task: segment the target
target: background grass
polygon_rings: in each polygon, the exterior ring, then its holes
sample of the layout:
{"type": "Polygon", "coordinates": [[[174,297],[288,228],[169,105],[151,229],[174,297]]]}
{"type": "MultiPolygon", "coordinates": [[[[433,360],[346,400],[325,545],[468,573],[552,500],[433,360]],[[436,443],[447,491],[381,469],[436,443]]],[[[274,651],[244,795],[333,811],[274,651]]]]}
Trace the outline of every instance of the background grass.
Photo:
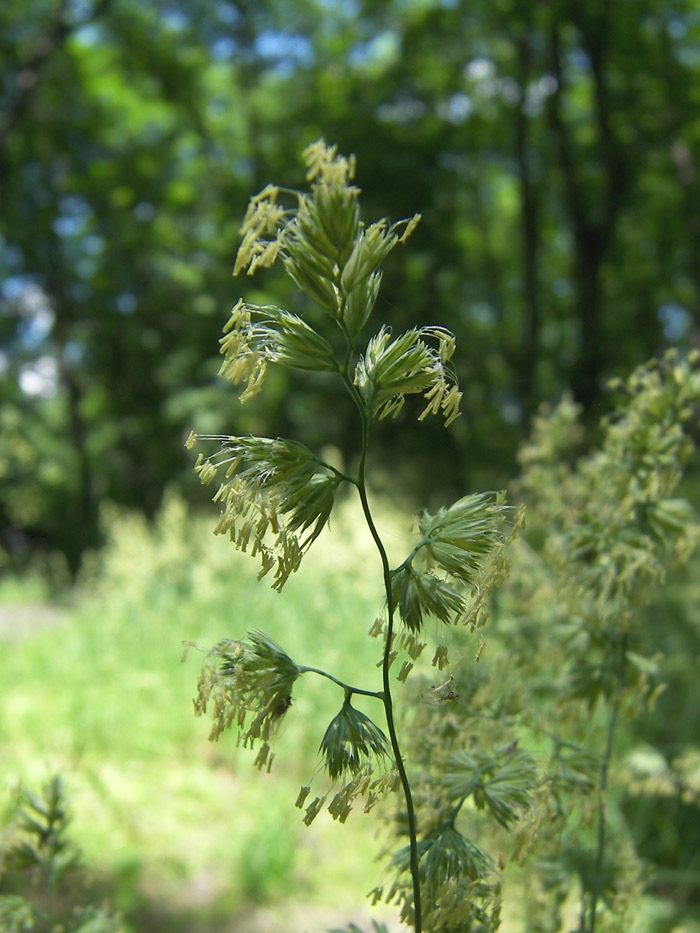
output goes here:
{"type": "MultiPolygon", "coordinates": [[[[103,517],[107,545],[88,559],[70,606],[48,624],[6,637],[0,657],[0,759],[3,809],[9,813],[18,781],[34,786],[55,773],[62,774],[69,788],[74,816],[72,832],[98,882],[135,930],[255,929],[251,911],[267,903],[266,930],[321,930],[314,908],[327,905],[356,917],[366,892],[377,882],[375,819],[356,815],[340,828],[325,814],[308,830],[293,806],[300,785],[311,781],[317,766],[317,748],[326,726],[343,701],[339,688],[310,674],[301,681],[278,740],[272,774],[259,774],[252,766],[254,754],[235,747],[235,736],[227,733],[218,744],[208,744],[209,721],[193,718],[192,701],[202,656],[192,649],[181,664],[183,639],[208,647],[223,637],[241,637],[257,627],[272,635],[297,662],[325,668],[350,683],[378,690],[380,643],[365,636],[382,603],[378,564],[361,517],[349,504],[280,595],[256,580],[257,564],[211,533],[212,517],[192,519],[179,499],[170,496],[154,527],[136,515],[107,508],[103,517]],[[283,918],[276,919],[274,908],[287,898],[283,918]]],[[[33,581],[23,593],[15,582],[0,592],[5,602],[46,597],[33,581]]],[[[398,523],[383,515],[386,539],[403,551],[398,523]]],[[[319,774],[318,791],[327,789],[319,774]]]]}

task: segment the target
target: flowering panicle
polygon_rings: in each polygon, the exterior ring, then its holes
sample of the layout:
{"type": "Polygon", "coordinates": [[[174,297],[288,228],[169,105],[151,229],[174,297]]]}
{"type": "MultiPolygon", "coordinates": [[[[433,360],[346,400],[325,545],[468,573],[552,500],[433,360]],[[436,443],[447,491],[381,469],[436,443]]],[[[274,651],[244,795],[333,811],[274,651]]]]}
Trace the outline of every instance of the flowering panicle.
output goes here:
{"type": "Polygon", "coordinates": [[[269,741],[292,703],[292,688],[302,671],[274,641],[261,632],[249,632],[247,641],[222,640],[207,656],[214,659],[202,669],[195,706],[195,715],[202,715],[212,706],[213,725],[209,740],[216,741],[223,732],[235,723],[239,730],[239,739],[244,746],[253,745],[257,739],[262,742],[256,764],[260,767],[271,764],[269,741]]]}
{"type": "Polygon", "coordinates": [[[329,343],[299,316],[273,306],[257,306],[239,300],[232,309],[220,343],[220,351],[225,358],[219,373],[237,385],[245,382],[245,388],[240,398],[242,403],[259,392],[269,363],[279,363],[299,370],[323,372],[338,372],[338,366],[332,348],[329,343]]]}
{"type": "Polygon", "coordinates": [[[447,426],[458,417],[461,394],[457,387],[455,375],[448,366],[455,349],[454,336],[442,327],[413,328],[392,341],[390,328],[382,327],[378,334],[370,340],[366,352],[357,365],[355,382],[368,408],[380,419],[391,415],[395,416],[402,407],[407,394],[423,394],[428,404],[419,417],[420,421],[430,413],[436,414],[442,411],[447,426]],[[430,346],[428,340],[437,342],[438,347],[430,346]]]}
{"type": "Polygon", "coordinates": [[[306,180],[330,187],[347,188],[354,178],[356,169],[356,159],[354,155],[347,157],[338,155],[338,145],[329,145],[321,138],[310,144],[303,152],[303,158],[307,166],[306,180]]]}
{"type": "Polygon", "coordinates": [[[610,387],[621,393],[625,402],[602,422],[602,444],[595,453],[580,458],[573,469],[560,467],[561,451],[579,428],[580,411],[567,398],[551,413],[542,412],[535,421],[533,437],[520,456],[528,470],[523,485],[539,514],[547,517],[556,530],[550,536],[550,556],[560,578],[569,581],[566,590],[580,617],[585,616],[592,632],[621,631],[631,624],[636,609],[665,578],[669,564],[683,562],[698,543],[698,526],[691,503],[674,495],[692,446],[685,427],[700,403],[700,359],[694,351],[684,360],[672,349],[662,358],[637,369],[624,384],[617,379],[610,387]]]}
{"type": "Polygon", "coordinates": [[[284,208],[277,202],[281,188],[268,184],[261,192],[251,198],[240,232],[244,237],[238,251],[234,267],[234,276],[245,268],[250,276],[259,267],[270,267],[274,262],[280,247],[279,231],[283,228],[293,211],[284,208]]]}
{"type": "MultiPolygon", "coordinates": [[[[336,791],[327,808],[334,820],[344,823],[357,802],[361,801],[363,813],[369,813],[385,793],[396,791],[400,785],[400,778],[394,767],[375,776],[376,763],[383,763],[390,751],[389,740],[371,719],[351,705],[352,690],[347,689],[343,706],[328,726],[320,746],[326,770],[332,781],[343,780],[342,786],[336,791]]],[[[305,802],[310,792],[310,786],[303,786],[295,805],[301,809],[305,808],[304,823],[310,825],[323,807],[330,791],[322,797],[316,797],[311,804],[305,807],[305,802]]]]}
{"type": "MultiPolygon", "coordinates": [[[[245,642],[224,641],[213,650],[200,680],[196,712],[213,707],[212,739],[235,723],[243,745],[257,744],[256,766],[269,769],[273,757],[269,739],[292,702],[292,689],[299,675],[314,671],[345,690],[345,702],[324,733],[319,752],[332,787],[306,804],[312,788],[304,786],[296,802],[308,826],[329,800],[328,812],[342,823],[356,805],[368,812],[385,792],[404,789],[411,851],[399,856],[399,878],[391,894],[401,901],[405,920],[418,915],[421,883],[430,899],[427,929],[473,929],[490,909],[489,930],[496,928],[498,898],[487,878],[493,867],[489,857],[454,828],[454,816],[425,828],[420,850],[409,783],[398,742],[388,679],[393,662],[403,683],[425,646],[421,633],[427,618],[478,625],[485,619],[484,598],[507,573],[506,507],[500,495],[470,496],[435,514],[424,512],[418,522],[420,538],[407,559],[391,572],[367,504],[365,472],[369,421],[397,415],[409,394],[423,397],[419,420],[439,414],[447,427],[458,417],[461,395],[453,365],[455,337],[439,326],[414,327],[398,337],[382,326],[360,355],[359,338],[374,309],[382,279],[382,264],[392,249],[412,235],[421,215],[391,223],[385,219],[366,225],[360,217],[359,190],[354,184],[355,161],[319,139],[304,151],[310,191],[298,192],[269,185],[252,199],[244,219],[234,273],[252,273],[277,261],[309,302],[309,319],[274,306],[235,302],[220,341],[221,374],[241,389],[242,403],[260,391],[270,364],[335,376],[359,410],[363,430],[358,475],[348,477],[296,441],[256,437],[190,435],[187,443],[218,441],[218,450],[210,455],[199,454],[194,468],[203,483],[220,482],[213,498],[222,508],[215,532],[228,534],[237,549],[261,557],[260,578],[274,570],[273,588],[280,591],[329,520],[341,482],[356,486],[383,564],[387,612],[370,630],[384,640],[381,660],[384,689],[376,691],[351,686],[318,668],[298,666],[269,637],[253,631],[245,642]],[[391,740],[369,717],[352,706],[354,694],[382,702],[391,740]],[[394,608],[404,624],[396,631],[394,608]]],[[[513,791],[505,770],[469,793],[478,805],[480,792],[502,821],[509,822],[512,800],[499,797],[498,781],[513,791]]],[[[427,691],[438,705],[459,698],[453,677],[427,691]]],[[[440,647],[432,661],[442,669],[448,663],[446,649],[440,647]]]]}
{"type": "Polygon", "coordinates": [[[274,588],[280,590],[290,575],[297,570],[304,553],[318,536],[331,515],[337,489],[344,476],[296,441],[253,437],[193,435],[190,440],[219,441],[220,449],[208,458],[199,453],[195,467],[203,484],[208,484],[225,469],[223,479],[213,499],[223,505],[215,533],[229,535],[236,548],[244,552],[250,547],[252,557],[260,553],[262,565],[259,579],[275,567],[274,588]]]}
{"type": "Polygon", "coordinates": [[[487,808],[498,822],[507,828],[516,823],[526,811],[538,779],[533,760],[528,753],[520,749],[508,746],[494,752],[460,749],[452,753],[448,758],[442,782],[452,801],[464,801],[471,796],[478,810],[487,808]]]}
{"type": "Polygon", "coordinates": [[[372,766],[368,765],[357,774],[348,780],[332,799],[327,808],[334,820],[344,823],[352,810],[356,800],[365,799],[362,808],[364,813],[369,813],[381,799],[385,793],[398,790],[399,780],[396,770],[388,771],[375,778],[372,766]]]}
{"type": "Polygon", "coordinates": [[[384,219],[367,226],[362,223],[359,212],[359,189],[351,184],[355,170],[355,158],[338,155],[337,146],[329,146],[319,139],[305,150],[304,157],[308,169],[306,178],[312,183],[310,193],[288,192],[270,184],[252,199],[241,228],[243,239],[237,255],[234,275],[246,268],[250,275],[259,267],[270,266],[280,257],[286,272],[304,294],[338,323],[348,338],[354,340],[368,319],[374,306],[381,281],[380,265],[394,246],[405,241],[418,223],[420,215],[391,224],[384,219]],[[278,202],[282,192],[295,196],[296,206],[285,209],[278,202]]]}
{"type": "Polygon", "coordinates": [[[515,512],[509,534],[508,519],[515,511],[504,504],[504,494],[486,493],[463,497],[448,508],[441,508],[434,515],[425,510],[418,519],[419,540],[407,559],[392,572],[392,598],[407,629],[419,632],[427,615],[447,623],[459,621],[474,627],[485,620],[484,600],[489,592],[504,580],[508,572],[506,549],[522,520],[522,513],[515,512]]]}
{"type": "Polygon", "coordinates": [[[424,615],[433,616],[446,623],[455,619],[464,610],[464,601],[461,595],[443,579],[428,571],[419,571],[414,569],[411,563],[395,572],[392,578],[392,591],[394,602],[405,625],[412,631],[421,631],[424,615]]]}
{"type": "MultiPolygon", "coordinates": [[[[419,870],[422,890],[425,896],[424,922],[427,928],[454,933],[463,930],[495,931],[499,928],[500,886],[494,860],[479,845],[463,836],[449,819],[444,825],[419,843],[419,870]]],[[[410,925],[412,921],[412,894],[407,878],[409,866],[409,848],[405,847],[396,853],[393,861],[398,877],[386,895],[386,902],[394,900],[401,905],[401,919],[410,925]]],[[[373,893],[376,901],[383,896],[383,889],[378,887],[373,893]]]]}
{"type": "Polygon", "coordinates": [[[486,562],[495,549],[504,547],[508,542],[506,519],[514,510],[505,504],[504,493],[477,493],[463,497],[447,508],[441,508],[434,514],[424,511],[418,521],[418,529],[422,537],[422,549],[427,561],[468,585],[474,585],[486,562]]]}

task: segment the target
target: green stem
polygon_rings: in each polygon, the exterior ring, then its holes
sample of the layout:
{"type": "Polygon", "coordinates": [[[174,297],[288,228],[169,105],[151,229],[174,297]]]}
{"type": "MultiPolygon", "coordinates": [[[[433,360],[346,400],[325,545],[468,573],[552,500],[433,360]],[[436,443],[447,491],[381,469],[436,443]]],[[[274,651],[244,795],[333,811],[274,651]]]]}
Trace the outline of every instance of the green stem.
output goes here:
{"type": "Polygon", "coordinates": [[[607,731],[606,745],[600,769],[598,792],[599,796],[596,859],[588,928],[590,933],[595,933],[597,904],[601,895],[603,870],[606,840],[606,803],[609,768],[612,756],[615,729],[621,703],[625,676],[625,664],[627,648],[627,634],[625,633],[620,640],[615,693],[607,731]]]}
{"type": "Polygon", "coordinates": [[[317,464],[327,470],[338,478],[338,480],[353,483],[353,478],[347,475],[322,458],[314,454],[314,458],[317,464]]]}
{"type": "Polygon", "coordinates": [[[308,672],[315,673],[332,681],[342,688],[348,693],[352,695],[361,695],[383,700],[385,695],[382,692],[370,691],[348,685],[334,676],[323,670],[307,666],[301,666],[299,669],[301,674],[308,672]]]}
{"type": "Polygon", "coordinates": [[[405,800],[409,839],[410,861],[410,871],[412,879],[414,910],[414,933],[422,933],[422,913],[416,819],[411,789],[401,753],[393,712],[393,703],[389,676],[390,658],[394,627],[394,605],[391,581],[391,572],[386,551],[373,519],[367,496],[365,474],[369,440],[369,416],[364,400],[349,375],[349,366],[352,353],[352,342],[348,338],[348,351],[345,364],[340,373],[342,379],[359,412],[362,425],[362,446],[357,478],[353,485],[357,487],[365,519],[380,556],[387,604],[388,620],[382,665],[383,689],[381,694],[391,745],[405,800]]]}
{"type": "MultiPolygon", "coordinates": [[[[364,436],[364,426],[368,416],[365,409],[365,403],[358,389],[349,374],[350,367],[352,359],[352,346],[349,344],[346,358],[340,371],[340,375],[347,390],[358,410],[363,424],[363,438],[364,436]]],[[[365,448],[361,454],[363,464],[366,458],[367,450],[365,448]]]]}
{"type": "Polygon", "coordinates": [[[430,536],[426,534],[420,540],[413,548],[404,561],[397,567],[393,569],[393,574],[396,574],[412,564],[413,560],[422,547],[423,547],[430,541],[430,536]]]}
{"type": "Polygon", "coordinates": [[[461,796],[453,808],[441,829],[441,831],[448,828],[454,827],[456,819],[460,812],[463,805],[472,793],[473,788],[461,796]]]}
{"type": "MultiPolygon", "coordinates": [[[[387,604],[388,621],[382,666],[383,686],[382,697],[390,740],[405,799],[409,837],[410,859],[410,870],[412,878],[414,906],[414,933],[422,933],[422,915],[416,821],[411,789],[402,757],[394,720],[389,670],[394,621],[394,606],[391,582],[391,573],[386,551],[373,519],[367,497],[365,477],[365,470],[369,436],[369,418],[365,409],[360,402],[358,406],[362,420],[362,448],[358,474],[357,486],[366,522],[377,547],[381,559],[387,604]]],[[[356,390],[353,385],[353,397],[357,400],[356,390]]]]}

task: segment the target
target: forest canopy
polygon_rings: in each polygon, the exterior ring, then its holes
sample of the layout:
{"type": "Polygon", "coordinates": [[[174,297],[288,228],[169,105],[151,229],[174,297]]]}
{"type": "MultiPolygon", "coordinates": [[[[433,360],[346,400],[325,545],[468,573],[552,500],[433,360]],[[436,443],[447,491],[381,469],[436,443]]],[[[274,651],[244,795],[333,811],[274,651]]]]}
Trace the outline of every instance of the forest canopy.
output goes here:
{"type": "MultiPolygon", "coordinates": [[[[369,216],[423,216],[400,263],[389,258],[378,300],[385,320],[398,331],[439,319],[456,334],[463,415],[446,431],[424,425],[425,454],[441,446],[443,472],[431,471],[431,490],[457,493],[488,476],[513,476],[514,453],[541,401],[554,401],[569,387],[594,425],[607,407],[606,382],[670,347],[694,344],[700,300],[700,123],[700,3],[652,0],[531,3],[526,0],[267,0],[210,3],[206,0],[9,0],[0,8],[0,340],[0,534],[4,565],[22,565],[36,549],[62,552],[74,570],[84,549],[99,541],[98,504],[105,498],[153,514],[168,484],[198,496],[183,445],[189,431],[292,434],[303,423],[305,436],[330,439],[343,456],[353,449],[351,415],[340,398],[324,398],[291,377],[274,374],[265,397],[240,408],[218,376],[217,336],[242,287],[230,277],[247,199],[272,177],[293,185],[300,172],[299,153],[320,135],[357,156],[364,208],[369,216]]],[[[408,495],[421,481],[421,453],[405,428],[414,411],[386,426],[385,460],[408,495]]],[[[303,299],[264,273],[255,278],[252,299],[300,311],[303,299]]]]}

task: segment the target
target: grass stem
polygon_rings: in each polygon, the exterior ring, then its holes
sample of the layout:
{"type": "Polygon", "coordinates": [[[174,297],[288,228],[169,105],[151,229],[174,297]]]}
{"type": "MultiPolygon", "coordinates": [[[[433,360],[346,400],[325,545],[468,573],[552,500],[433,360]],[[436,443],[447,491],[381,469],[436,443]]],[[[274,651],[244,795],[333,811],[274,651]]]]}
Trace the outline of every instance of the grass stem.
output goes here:
{"type": "Polygon", "coordinates": [[[414,917],[414,933],[422,933],[422,914],[417,837],[416,820],[410,784],[403,760],[395,724],[389,672],[394,620],[394,606],[391,582],[391,574],[386,550],[374,522],[367,496],[365,477],[365,468],[369,439],[369,418],[364,409],[360,408],[362,420],[362,446],[357,486],[364,515],[370,532],[379,552],[382,566],[388,618],[382,666],[383,686],[383,701],[390,740],[404,795],[409,835],[410,867],[413,889],[414,917]]]}

